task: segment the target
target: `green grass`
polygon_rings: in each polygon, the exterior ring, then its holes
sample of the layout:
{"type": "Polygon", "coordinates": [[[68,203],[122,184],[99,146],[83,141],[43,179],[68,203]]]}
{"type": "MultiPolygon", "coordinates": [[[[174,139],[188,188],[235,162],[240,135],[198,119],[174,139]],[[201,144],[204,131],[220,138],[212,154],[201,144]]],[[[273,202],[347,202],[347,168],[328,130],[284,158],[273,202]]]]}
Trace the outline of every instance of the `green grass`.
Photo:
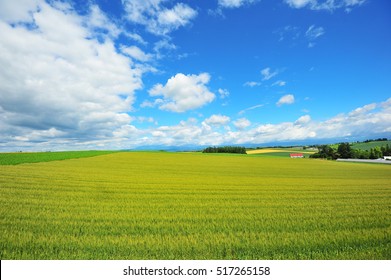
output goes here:
{"type": "Polygon", "coordinates": [[[380,165],[339,163],[331,161],[238,155],[229,156],[194,153],[123,152],[87,158],[29,164],[0,166],[0,259],[7,259],[387,259],[391,259],[391,167],[380,165]]]}
{"type": "Polygon", "coordinates": [[[367,150],[369,151],[372,148],[386,146],[387,144],[391,146],[391,142],[390,140],[388,141],[376,141],[365,143],[354,143],[352,144],[352,148],[356,149],[367,150]]]}
{"type": "MultiPolygon", "coordinates": [[[[387,140],[389,141],[374,141],[365,143],[363,142],[355,143],[357,142],[350,143],[352,148],[354,149],[361,150],[365,150],[369,151],[372,148],[386,146],[387,144],[391,146],[391,140],[387,140]]],[[[334,145],[330,145],[330,147],[334,148],[336,151],[338,148],[339,144],[332,144],[334,145]]]]}
{"type": "Polygon", "coordinates": [[[55,161],[60,160],[90,157],[112,153],[115,151],[74,151],[68,152],[48,152],[14,153],[0,153],[0,165],[14,165],[26,163],[33,163],[55,161]]]}

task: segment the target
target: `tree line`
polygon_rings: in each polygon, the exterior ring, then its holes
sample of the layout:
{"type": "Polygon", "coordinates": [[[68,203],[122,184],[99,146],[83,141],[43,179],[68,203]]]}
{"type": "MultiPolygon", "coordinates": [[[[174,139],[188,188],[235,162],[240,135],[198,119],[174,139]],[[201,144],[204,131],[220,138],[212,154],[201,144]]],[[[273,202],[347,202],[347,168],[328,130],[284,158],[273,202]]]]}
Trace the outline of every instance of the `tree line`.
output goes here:
{"type": "Polygon", "coordinates": [[[366,143],[378,141],[388,141],[388,139],[386,138],[378,138],[376,139],[369,139],[362,142],[366,143]]]}
{"type": "Polygon", "coordinates": [[[328,145],[324,145],[318,146],[318,153],[312,154],[309,158],[318,158],[333,159],[342,158],[346,159],[350,158],[355,159],[374,159],[381,158],[385,156],[391,156],[391,146],[388,144],[384,146],[371,148],[370,150],[354,149],[352,148],[351,144],[347,143],[339,143],[337,150],[328,145]]]}
{"type": "Polygon", "coordinates": [[[246,154],[246,149],[245,147],[233,146],[223,146],[221,147],[210,147],[206,148],[201,152],[206,153],[233,153],[242,154],[246,154]]]}

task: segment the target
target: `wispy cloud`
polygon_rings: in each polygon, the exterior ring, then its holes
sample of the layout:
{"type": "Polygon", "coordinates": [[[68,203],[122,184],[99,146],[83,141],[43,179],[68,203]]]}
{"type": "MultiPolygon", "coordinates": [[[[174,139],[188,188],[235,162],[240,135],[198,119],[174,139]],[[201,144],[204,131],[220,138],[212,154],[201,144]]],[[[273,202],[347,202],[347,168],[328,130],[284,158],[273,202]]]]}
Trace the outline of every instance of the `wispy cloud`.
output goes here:
{"type": "Polygon", "coordinates": [[[301,32],[301,28],[294,26],[289,25],[282,28],[277,29],[274,33],[278,35],[280,42],[287,42],[291,44],[291,46],[295,46],[304,41],[306,42],[308,47],[315,47],[317,39],[325,34],[325,30],[324,27],[313,25],[309,26],[305,32],[301,32]]]}
{"type": "Polygon", "coordinates": [[[123,54],[127,55],[132,58],[139,61],[144,62],[150,61],[153,57],[153,55],[149,54],[147,54],[139,48],[136,46],[123,46],[123,44],[120,48],[123,54]]]}
{"type": "Polygon", "coordinates": [[[219,88],[218,91],[219,94],[221,99],[225,99],[226,98],[230,95],[229,91],[227,89],[223,89],[219,88]]]}
{"type": "Polygon", "coordinates": [[[301,35],[300,28],[296,26],[288,25],[287,25],[274,31],[273,33],[278,35],[279,39],[280,42],[287,41],[293,41],[297,40],[300,36],[301,35]]]}
{"type": "Polygon", "coordinates": [[[268,67],[261,70],[261,75],[263,76],[262,80],[269,80],[278,74],[278,70],[272,71],[270,67],[268,67]]]}
{"type": "Polygon", "coordinates": [[[367,2],[367,0],[312,0],[285,0],[285,4],[286,3],[293,8],[298,8],[296,9],[304,8],[308,8],[312,10],[326,10],[331,11],[342,8],[346,10],[348,12],[353,8],[357,6],[360,6],[367,2]]]}
{"type": "Polygon", "coordinates": [[[311,25],[307,30],[305,34],[307,40],[309,41],[308,46],[310,48],[315,46],[315,40],[317,40],[317,39],[325,34],[325,31],[323,27],[316,27],[315,25],[311,25]]]}
{"type": "Polygon", "coordinates": [[[306,37],[310,40],[314,40],[323,35],[324,35],[325,32],[323,27],[316,27],[315,25],[311,25],[307,30],[305,34],[306,34],[306,37]]]}
{"type": "Polygon", "coordinates": [[[244,5],[249,4],[251,4],[259,1],[261,0],[218,0],[218,3],[219,7],[226,8],[238,8],[244,5]]]}
{"type": "Polygon", "coordinates": [[[259,104],[242,110],[237,114],[242,115],[248,111],[263,107],[265,105],[263,104],[259,104]]]}
{"type": "Polygon", "coordinates": [[[244,82],[244,86],[249,87],[254,87],[259,86],[262,84],[259,82],[253,81],[249,81],[245,83],[244,82]]]}
{"type": "Polygon", "coordinates": [[[279,80],[275,82],[271,85],[274,86],[280,86],[281,87],[286,85],[286,82],[282,80],[279,80]]]}

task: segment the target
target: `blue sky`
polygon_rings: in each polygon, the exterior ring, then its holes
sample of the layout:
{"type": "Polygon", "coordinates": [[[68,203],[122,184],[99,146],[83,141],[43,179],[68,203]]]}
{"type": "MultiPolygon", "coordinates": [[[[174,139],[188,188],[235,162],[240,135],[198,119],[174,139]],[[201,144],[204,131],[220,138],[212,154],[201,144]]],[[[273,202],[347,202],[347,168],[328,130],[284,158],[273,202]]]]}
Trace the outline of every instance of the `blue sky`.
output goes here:
{"type": "Polygon", "coordinates": [[[391,137],[391,18],[389,1],[362,0],[214,0],[207,1],[129,0],[116,1],[102,0],[82,1],[6,0],[0,2],[0,109],[0,151],[26,150],[123,149],[145,146],[198,146],[231,144],[244,145],[261,145],[271,143],[322,143],[337,140],[362,140],[375,137],[391,137]]]}

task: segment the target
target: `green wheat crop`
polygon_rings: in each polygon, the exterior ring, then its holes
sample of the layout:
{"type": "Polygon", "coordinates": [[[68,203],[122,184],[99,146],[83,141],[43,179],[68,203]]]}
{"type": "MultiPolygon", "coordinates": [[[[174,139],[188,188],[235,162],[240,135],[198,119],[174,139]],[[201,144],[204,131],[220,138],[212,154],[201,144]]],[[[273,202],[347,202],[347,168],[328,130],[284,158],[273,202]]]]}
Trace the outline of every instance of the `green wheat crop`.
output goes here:
{"type": "Polygon", "coordinates": [[[115,151],[73,151],[71,152],[54,152],[26,153],[21,152],[17,153],[0,153],[0,165],[15,165],[25,163],[32,163],[53,161],[78,158],[90,157],[112,153],[115,151]]]}
{"type": "Polygon", "coordinates": [[[308,159],[275,158],[241,155],[215,155],[196,153],[122,152],[87,158],[29,164],[0,166],[0,259],[391,259],[391,168],[387,165],[358,164],[308,159]]]}

